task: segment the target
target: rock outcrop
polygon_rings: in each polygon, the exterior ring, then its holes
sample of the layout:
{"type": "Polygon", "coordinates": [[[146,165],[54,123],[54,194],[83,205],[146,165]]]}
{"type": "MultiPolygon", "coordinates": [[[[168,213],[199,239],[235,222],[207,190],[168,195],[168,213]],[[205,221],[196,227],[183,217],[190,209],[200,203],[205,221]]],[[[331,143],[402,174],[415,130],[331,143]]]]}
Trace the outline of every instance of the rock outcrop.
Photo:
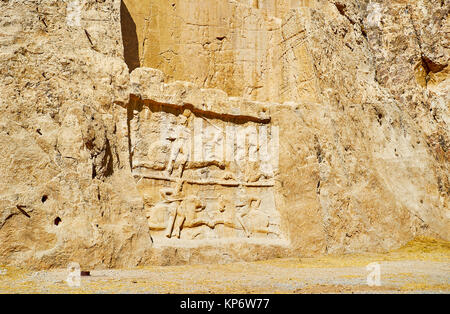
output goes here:
{"type": "Polygon", "coordinates": [[[34,0],[26,1],[4,0],[0,2],[0,146],[3,152],[0,162],[0,263],[41,268],[64,267],[73,260],[85,267],[128,267],[140,265],[247,261],[276,257],[390,250],[420,235],[450,239],[449,174],[449,1],[263,0],[150,0],[34,0]]]}

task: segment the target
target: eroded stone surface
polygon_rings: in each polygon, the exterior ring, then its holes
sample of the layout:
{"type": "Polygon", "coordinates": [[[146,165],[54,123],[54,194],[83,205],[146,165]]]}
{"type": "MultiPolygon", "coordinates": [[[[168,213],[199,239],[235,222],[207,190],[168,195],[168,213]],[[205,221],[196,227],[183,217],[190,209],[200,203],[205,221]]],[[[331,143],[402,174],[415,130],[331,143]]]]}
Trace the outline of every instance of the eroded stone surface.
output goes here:
{"type": "Polygon", "coordinates": [[[449,239],[448,122],[448,1],[245,1],[153,0],[58,1],[48,0],[19,1],[1,1],[0,34],[0,146],[3,152],[0,162],[0,262],[42,268],[66,266],[72,260],[86,267],[120,267],[140,265],[248,261],[272,257],[389,250],[420,234],[449,239]]]}

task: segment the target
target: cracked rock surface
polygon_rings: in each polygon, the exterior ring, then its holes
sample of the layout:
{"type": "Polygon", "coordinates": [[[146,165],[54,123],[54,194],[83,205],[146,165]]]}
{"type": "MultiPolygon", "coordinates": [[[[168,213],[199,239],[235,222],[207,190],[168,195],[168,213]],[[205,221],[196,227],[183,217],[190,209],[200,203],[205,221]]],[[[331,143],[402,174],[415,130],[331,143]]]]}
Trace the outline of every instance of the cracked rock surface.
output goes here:
{"type": "Polygon", "coordinates": [[[80,21],[76,19],[77,10],[74,1],[38,0],[23,1],[1,0],[0,6],[0,264],[27,266],[39,269],[65,267],[74,260],[85,268],[102,268],[259,260],[276,257],[311,256],[328,253],[379,252],[397,248],[418,235],[450,240],[449,125],[449,0],[387,1],[327,0],[276,1],[196,0],[79,0],[80,21]],[[257,123],[280,127],[279,168],[273,179],[273,190],[284,245],[265,243],[265,237],[253,242],[208,242],[204,245],[158,246],[149,225],[147,211],[152,193],[134,177],[132,158],[134,139],[145,139],[147,133],[134,127],[148,123],[154,104],[176,108],[185,106],[228,125],[257,123]]]}

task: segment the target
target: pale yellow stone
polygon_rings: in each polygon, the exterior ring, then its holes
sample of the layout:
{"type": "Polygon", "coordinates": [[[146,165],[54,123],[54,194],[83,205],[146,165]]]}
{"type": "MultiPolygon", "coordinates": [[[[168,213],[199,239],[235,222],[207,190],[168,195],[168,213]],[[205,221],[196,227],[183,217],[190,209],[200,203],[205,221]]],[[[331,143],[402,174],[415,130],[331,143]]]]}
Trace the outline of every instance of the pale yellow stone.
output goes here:
{"type": "Polygon", "coordinates": [[[11,1],[0,1],[0,174],[0,264],[40,268],[63,267],[74,261],[84,268],[129,267],[140,265],[247,261],[281,257],[391,250],[420,235],[450,239],[449,160],[448,0],[390,1],[261,0],[257,1],[215,0],[130,0],[80,1],[79,21],[70,1],[11,1]]]}

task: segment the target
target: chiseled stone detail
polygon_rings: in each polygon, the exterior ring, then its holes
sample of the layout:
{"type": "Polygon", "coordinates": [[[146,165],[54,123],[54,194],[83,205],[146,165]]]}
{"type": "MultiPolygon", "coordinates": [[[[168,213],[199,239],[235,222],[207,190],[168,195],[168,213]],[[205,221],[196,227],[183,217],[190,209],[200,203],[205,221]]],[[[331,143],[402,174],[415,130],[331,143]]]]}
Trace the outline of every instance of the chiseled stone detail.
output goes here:
{"type": "Polygon", "coordinates": [[[38,268],[65,267],[74,261],[84,268],[246,261],[281,257],[388,250],[400,246],[418,235],[450,239],[449,163],[449,0],[358,1],[354,0],[101,0],[0,0],[0,255],[0,263],[38,268]]]}
{"type": "Polygon", "coordinates": [[[131,79],[133,99],[129,106],[132,117],[129,121],[130,151],[131,170],[145,201],[146,212],[152,237],[156,241],[160,238],[183,239],[256,238],[281,239],[280,218],[275,202],[274,178],[278,170],[278,151],[279,147],[278,128],[270,123],[268,104],[230,99],[221,91],[196,88],[193,84],[179,82],[168,84],[163,83],[163,76],[158,70],[139,68],[132,72],[131,79]]]}

